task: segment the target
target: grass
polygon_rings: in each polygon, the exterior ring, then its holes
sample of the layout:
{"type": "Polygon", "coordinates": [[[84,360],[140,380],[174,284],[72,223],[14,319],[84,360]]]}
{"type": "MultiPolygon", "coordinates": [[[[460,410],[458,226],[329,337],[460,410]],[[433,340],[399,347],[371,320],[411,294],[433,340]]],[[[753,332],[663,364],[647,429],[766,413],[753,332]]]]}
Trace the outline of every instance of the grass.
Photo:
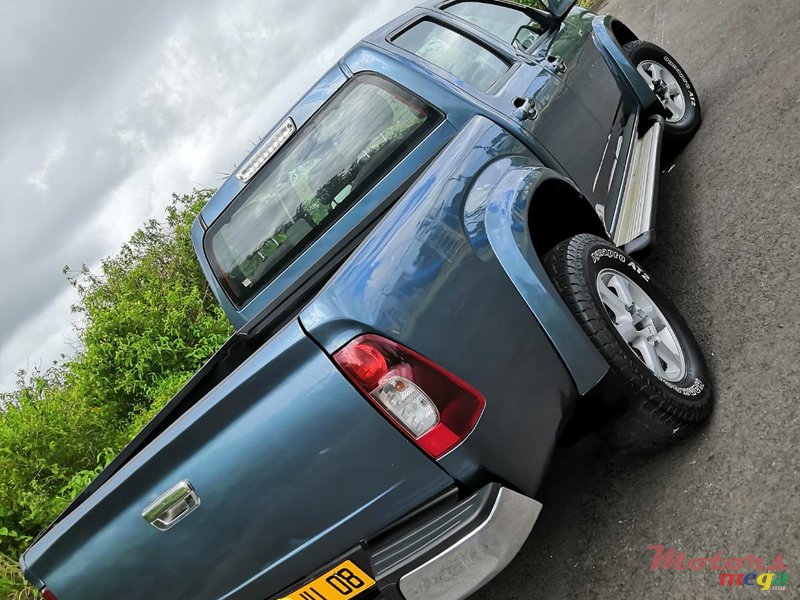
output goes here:
{"type": "Polygon", "coordinates": [[[35,589],[29,586],[22,576],[17,562],[1,554],[0,555],[0,599],[5,600],[33,600],[39,596],[35,589]]]}

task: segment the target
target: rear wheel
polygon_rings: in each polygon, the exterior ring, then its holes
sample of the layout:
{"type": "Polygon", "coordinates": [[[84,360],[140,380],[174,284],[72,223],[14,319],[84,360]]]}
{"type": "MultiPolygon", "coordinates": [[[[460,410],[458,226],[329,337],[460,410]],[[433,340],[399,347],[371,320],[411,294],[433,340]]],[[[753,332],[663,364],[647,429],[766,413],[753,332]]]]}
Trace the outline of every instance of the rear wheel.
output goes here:
{"type": "Polygon", "coordinates": [[[712,408],[711,379],[701,351],[689,328],[676,308],[637,263],[613,244],[593,235],[581,234],[560,243],[546,255],[545,266],[557,289],[584,330],[607,361],[629,398],[631,408],[613,429],[617,445],[653,446],[668,442],[708,417],[712,408]]]}
{"type": "Polygon", "coordinates": [[[664,132],[664,138],[669,141],[680,143],[686,143],[694,136],[701,124],[701,110],[698,95],[691,81],[683,69],[671,55],[654,44],[640,40],[636,40],[625,45],[624,49],[642,77],[657,96],[667,115],[664,132]]]}

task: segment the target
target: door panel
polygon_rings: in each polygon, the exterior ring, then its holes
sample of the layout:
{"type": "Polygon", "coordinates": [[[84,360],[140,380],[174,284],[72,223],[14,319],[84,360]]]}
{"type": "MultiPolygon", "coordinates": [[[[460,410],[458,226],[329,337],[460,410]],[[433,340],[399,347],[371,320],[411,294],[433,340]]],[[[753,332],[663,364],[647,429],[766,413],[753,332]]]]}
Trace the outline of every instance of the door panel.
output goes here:
{"type": "Polygon", "coordinates": [[[601,125],[608,126],[613,122],[622,97],[620,90],[607,65],[595,46],[591,37],[591,21],[584,22],[585,17],[578,15],[572,15],[561,24],[558,30],[537,47],[533,58],[557,76],[565,80],[569,87],[601,125]]]}
{"type": "Polygon", "coordinates": [[[607,131],[601,133],[599,123],[563,78],[556,76],[542,65],[519,63],[518,67],[506,84],[492,100],[497,109],[522,121],[526,130],[551,153],[579,188],[590,200],[595,201],[593,189],[596,175],[607,140],[607,131]],[[536,113],[521,119],[519,113],[514,114],[521,100],[531,99],[536,113]]]}
{"type": "Polygon", "coordinates": [[[586,193],[605,220],[608,228],[613,220],[631,136],[634,132],[636,107],[632,101],[626,101],[617,83],[592,39],[591,30],[592,13],[575,11],[560,25],[558,31],[538,47],[533,55],[535,59],[554,75],[564,80],[583,108],[591,114],[598,126],[595,132],[587,132],[584,136],[585,142],[595,148],[602,148],[600,155],[595,160],[590,193],[586,193]]]}

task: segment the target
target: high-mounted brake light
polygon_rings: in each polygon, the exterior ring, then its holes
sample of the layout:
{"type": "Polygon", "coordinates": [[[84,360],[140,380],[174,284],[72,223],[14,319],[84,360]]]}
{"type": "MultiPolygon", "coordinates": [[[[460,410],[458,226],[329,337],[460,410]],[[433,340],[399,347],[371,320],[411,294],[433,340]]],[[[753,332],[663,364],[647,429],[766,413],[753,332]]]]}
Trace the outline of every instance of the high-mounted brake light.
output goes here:
{"type": "Polygon", "coordinates": [[[294,122],[291,118],[287,118],[270,136],[241,168],[237,174],[237,178],[246,183],[263,167],[292,136],[296,130],[296,126],[294,122]]]}
{"type": "Polygon", "coordinates": [[[473,429],[485,407],[485,400],[477,390],[453,374],[413,351],[397,343],[369,333],[353,340],[334,354],[334,359],[347,376],[364,395],[422,449],[432,457],[438,459],[462,441],[473,429]]]}

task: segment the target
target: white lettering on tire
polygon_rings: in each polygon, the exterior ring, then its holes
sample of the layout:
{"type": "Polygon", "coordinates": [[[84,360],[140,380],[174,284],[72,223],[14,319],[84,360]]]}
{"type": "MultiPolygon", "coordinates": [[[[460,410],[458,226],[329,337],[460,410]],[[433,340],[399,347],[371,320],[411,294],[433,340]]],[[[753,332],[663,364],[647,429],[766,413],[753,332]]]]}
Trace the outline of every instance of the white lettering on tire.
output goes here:
{"type": "Polygon", "coordinates": [[[602,258],[608,258],[615,259],[628,266],[646,281],[650,282],[650,276],[637,264],[623,254],[615,250],[606,248],[601,248],[592,252],[591,257],[594,265],[602,258]]]}
{"type": "Polygon", "coordinates": [[[697,396],[704,390],[705,384],[696,377],[691,386],[687,387],[681,387],[674,384],[659,377],[659,378],[664,384],[677,392],[687,396],[697,396]]]}
{"type": "Polygon", "coordinates": [[[627,263],[627,257],[621,253],[617,251],[611,249],[605,248],[595,250],[592,254],[592,259],[595,264],[602,258],[606,257],[618,260],[623,263],[627,263]]]}
{"type": "Polygon", "coordinates": [[[629,261],[629,266],[637,273],[646,281],[649,282],[651,277],[640,267],[633,261],[629,261]]]}
{"type": "Polygon", "coordinates": [[[675,72],[680,78],[684,83],[690,102],[693,107],[696,106],[696,98],[693,92],[692,87],[687,77],[679,66],[667,56],[664,56],[663,59],[666,63],[672,67],[675,72]]]}

